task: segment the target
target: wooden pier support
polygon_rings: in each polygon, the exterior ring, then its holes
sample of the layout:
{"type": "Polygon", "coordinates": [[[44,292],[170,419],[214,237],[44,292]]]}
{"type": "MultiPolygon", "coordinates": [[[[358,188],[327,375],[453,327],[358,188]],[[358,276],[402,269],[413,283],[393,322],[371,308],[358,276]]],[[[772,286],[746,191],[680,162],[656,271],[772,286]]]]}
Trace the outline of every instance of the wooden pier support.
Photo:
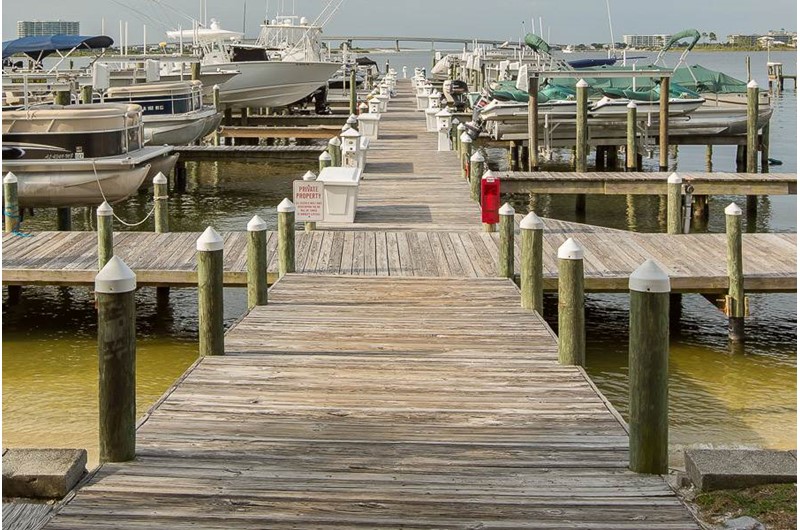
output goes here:
{"type": "Polygon", "coordinates": [[[638,154],[637,139],[637,105],[634,101],[630,101],[627,106],[627,133],[626,156],[626,169],[629,171],[634,171],[638,168],[637,159],[638,154]]]}
{"type": "Polygon", "coordinates": [[[198,62],[192,62],[190,68],[191,68],[190,73],[191,77],[191,81],[200,80],[201,68],[201,64],[198,62]]]}
{"type": "Polygon", "coordinates": [[[460,143],[461,149],[460,153],[461,171],[462,178],[467,179],[469,178],[469,171],[470,159],[472,155],[472,139],[466,131],[460,135],[460,143]]]}
{"type": "Polygon", "coordinates": [[[14,173],[8,172],[3,179],[3,190],[4,210],[3,214],[4,220],[4,231],[7,233],[15,233],[20,231],[20,210],[18,200],[18,179],[14,173]]]}
{"type": "Polygon", "coordinates": [[[758,96],[759,91],[758,84],[755,80],[751,80],[747,86],[747,140],[746,163],[746,169],[748,173],[756,173],[758,160],[758,115],[759,111],[758,96]]]}
{"type": "Polygon", "coordinates": [[[218,355],[224,355],[224,330],[223,311],[224,307],[223,290],[223,254],[224,242],[221,236],[212,227],[208,227],[196,243],[197,256],[199,340],[199,353],[200,357],[218,355]]]}
{"type": "Polygon", "coordinates": [[[532,310],[543,316],[543,233],[544,225],[542,221],[534,212],[530,212],[520,223],[521,243],[520,276],[521,304],[523,308],[532,310]]]}
{"type": "Polygon", "coordinates": [[[769,160],[770,138],[770,125],[768,121],[762,128],[761,137],[761,160],[760,162],[761,166],[760,168],[762,173],[769,173],[769,160]]]}
{"type": "Polygon", "coordinates": [[[332,163],[332,156],[328,151],[324,151],[319,157],[319,170],[320,174],[326,167],[331,167],[332,163]]]}
{"type": "Polygon", "coordinates": [[[659,136],[659,171],[668,171],[669,149],[669,99],[670,77],[662,77],[660,81],[659,136]]]}
{"type": "Polygon", "coordinates": [[[355,115],[358,111],[357,98],[356,75],[356,68],[355,66],[350,70],[349,83],[349,110],[351,115],[355,115]]]}
{"type": "Polygon", "coordinates": [[[113,208],[105,201],[97,208],[96,215],[97,226],[98,256],[98,270],[102,270],[109,261],[114,256],[113,241],[113,208]]]}
{"type": "Polygon", "coordinates": [[[72,231],[72,213],[70,207],[61,207],[57,209],[57,231],[72,231]]]}
{"type": "Polygon", "coordinates": [[[95,277],[95,292],[98,314],[99,420],[99,446],[101,463],[130,461],[135,458],[136,400],[136,337],[135,304],[136,276],[120,258],[114,256],[95,277]]]}
{"type": "Polygon", "coordinates": [[[499,210],[500,226],[500,241],[498,263],[498,273],[500,277],[513,279],[514,275],[514,220],[515,210],[509,203],[505,203],[499,210]]]}
{"type": "Polygon", "coordinates": [[[54,103],[57,105],[68,106],[71,102],[71,92],[67,90],[68,91],[59,91],[55,92],[54,103]]]}
{"type": "Polygon", "coordinates": [[[576,141],[575,172],[587,172],[588,130],[588,84],[585,80],[581,79],[576,84],[576,99],[577,103],[576,112],[576,141]]]}
{"type": "Polygon", "coordinates": [[[278,216],[278,245],[279,277],[295,272],[295,206],[287,197],[277,206],[278,216]]]}
{"type": "Polygon", "coordinates": [[[682,195],[683,179],[674,172],[668,179],[667,184],[667,234],[682,234],[682,195]]]}
{"type": "MultiPolygon", "coordinates": [[[[215,84],[212,89],[212,97],[213,105],[218,112],[222,111],[220,103],[220,89],[219,85],[215,84]]],[[[216,146],[220,146],[220,140],[219,127],[213,133],[212,143],[216,146]]]]}
{"type": "Polygon", "coordinates": [[[332,162],[332,167],[341,167],[342,163],[341,140],[338,136],[335,136],[328,141],[328,153],[330,154],[332,162]]]}
{"type": "Polygon", "coordinates": [[[248,237],[247,258],[247,283],[248,309],[268,304],[267,257],[267,224],[263,219],[256,215],[247,224],[248,237]]]}
{"type": "Polygon", "coordinates": [[[168,194],[168,182],[166,176],[160,172],[153,178],[154,192],[154,211],[155,233],[169,233],[169,227],[168,194]]]}
{"type": "MultiPolygon", "coordinates": [[[[304,224],[304,232],[312,232],[316,230],[316,221],[306,221],[304,224]]],[[[307,171],[303,176],[303,180],[308,182],[317,180],[317,175],[311,171],[307,171]]]]}
{"type": "Polygon", "coordinates": [[[742,233],[741,224],[742,210],[735,203],[731,203],[725,210],[726,220],[727,248],[727,266],[729,281],[729,288],[725,306],[726,314],[729,319],[729,339],[733,342],[740,343],[745,341],[745,329],[744,322],[746,310],[746,305],[744,285],[742,249],[742,233]]]}
{"type": "Polygon", "coordinates": [[[481,180],[485,170],[485,158],[479,150],[476,150],[470,159],[469,173],[470,189],[471,199],[477,202],[480,202],[480,192],[481,180]]]}
{"type": "Polygon", "coordinates": [[[558,249],[558,340],[559,360],[560,364],[585,366],[585,334],[584,263],[584,250],[574,239],[570,238],[558,249]]]}
{"type": "Polygon", "coordinates": [[[80,94],[80,100],[82,104],[91,104],[93,100],[93,87],[90,85],[85,85],[81,87],[80,94]]]}
{"type": "Polygon", "coordinates": [[[528,106],[528,122],[529,144],[528,171],[539,171],[539,120],[538,105],[539,77],[537,73],[529,78],[529,82],[528,93],[529,97],[528,106]]]}
{"type": "Polygon", "coordinates": [[[670,281],[668,275],[653,261],[649,259],[631,274],[629,282],[630,299],[629,378],[629,467],[634,472],[650,474],[665,474],[668,470],[668,377],[670,281]]]}
{"type": "Polygon", "coordinates": [[[612,146],[606,146],[606,161],[608,169],[616,169],[619,163],[618,159],[619,151],[619,146],[614,145],[612,146]]]}
{"type": "Polygon", "coordinates": [[[705,163],[706,171],[711,173],[713,170],[713,144],[708,144],[706,147],[705,163]]]}

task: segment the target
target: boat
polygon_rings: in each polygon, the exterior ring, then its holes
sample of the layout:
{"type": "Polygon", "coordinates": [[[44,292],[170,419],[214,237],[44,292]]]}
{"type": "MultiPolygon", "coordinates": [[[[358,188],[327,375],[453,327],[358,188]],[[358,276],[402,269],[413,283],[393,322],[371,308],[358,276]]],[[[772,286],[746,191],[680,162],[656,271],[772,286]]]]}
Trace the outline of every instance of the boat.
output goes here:
{"type": "Polygon", "coordinates": [[[152,145],[183,145],[190,144],[204,137],[218,128],[222,118],[222,113],[212,106],[205,106],[202,102],[202,82],[196,81],[146,83],[107,88],[103,96],[103,102],[137,104],[142,106],[145,143],[152,145]]]}
{"type": "Polygon", "coordinates": [[[18,196],[20,207],[61,207],[96,206],[105,201],[113,203],[123,200],[135,192],[143,182],[161,172],[167,174],[173,169],[178,157],[171,146],[144,146],[144,139],[141,106],[132,104],[101,103],[69,106],[51,105],[2,112],[3,161],[2,173],[13,172],[19,180],[18,196]]]}

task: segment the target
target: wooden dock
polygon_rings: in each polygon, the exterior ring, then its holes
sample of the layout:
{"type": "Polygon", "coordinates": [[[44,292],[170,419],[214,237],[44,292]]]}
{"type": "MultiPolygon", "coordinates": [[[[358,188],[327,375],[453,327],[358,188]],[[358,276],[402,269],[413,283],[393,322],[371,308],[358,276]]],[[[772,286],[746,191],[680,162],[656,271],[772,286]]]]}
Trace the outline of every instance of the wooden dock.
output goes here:
{"type": "MultiPolygon", "coordinates": [[[[667,180],[672,172],[499,172],[502,193],[576,194],[627,195],[653,195],[661,193],[666,194],[667,180]],[[659,190],[659,184],[663,189],[659,190]]],[[[797,173],[740,173],[718,172],[678,172],[684,183],[692,185],[694,189],[693,193],[699,195],[797,195],[797,173]]]]}
{"type": "Polygon", "coordinates": [[[635,474],[627,470],[627,435],[624,424],[579,367],[559,366],[554,336],[540,317],[519,307],[518,291],[510,281],[497,279],[356,278],[289,275],[271,289],[270,305],[253,310],[226,335],[226,357],[201,359],[163,399],[138,430],[137,460],[126,464],[106,464],[55,517],[46,528],[53,530],[96,528],[412,528],[533,528],[696,529],[693,518],[660,477],[635,474]]]}

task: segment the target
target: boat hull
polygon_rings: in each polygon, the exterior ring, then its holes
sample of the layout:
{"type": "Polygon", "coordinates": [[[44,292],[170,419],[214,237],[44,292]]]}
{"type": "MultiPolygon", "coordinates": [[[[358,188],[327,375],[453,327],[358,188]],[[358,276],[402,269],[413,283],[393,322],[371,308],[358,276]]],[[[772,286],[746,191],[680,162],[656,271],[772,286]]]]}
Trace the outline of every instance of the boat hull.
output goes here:
{"type": "Polygon", "coordinates": [[[222,118],[222,113],[218,112],[213,108],[206,108],[202,110],[172,115],[145,115],[143,118],[145,139],[148,145],[185,145],[190,144],[204,137],[217,128],[222,118]]]}

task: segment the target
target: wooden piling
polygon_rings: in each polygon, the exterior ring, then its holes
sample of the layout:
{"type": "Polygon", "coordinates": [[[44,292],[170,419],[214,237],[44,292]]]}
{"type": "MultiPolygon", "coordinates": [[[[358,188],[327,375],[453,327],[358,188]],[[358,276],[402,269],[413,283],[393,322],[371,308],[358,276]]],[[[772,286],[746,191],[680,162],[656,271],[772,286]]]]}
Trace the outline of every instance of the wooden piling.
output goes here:
{"type": "Polygon", "coordinates": [[[20,228],[20,210],[18,200],[18,179],[14,173],[8,171],[3,180],[4,218],[4,232],[11,233],[19,232],[20,228]]]}
{"type": "Polygon", "coordinates": [[[727,248],[727,267],[729,283],[728,293],[725,306],[727,315],[729,319],[729,339],[733,342],[742,343],[745,339],[745,328],[744,324],[745,314],[745,299],[742,250],[742,233],[741,224],[742,210],[735,203],[731,203],[725,210],[726,220],[727,248]]]}
{"type": "Polygon", "coordinates": [[[349,81],[349,107],[351,115],[355,115],[358,111],[357,102],[356,74],[356,69],[357,68],[353,67],[350,72],[349,81]]]}
{"type": "Polygon", "coordinates": [[[202,65],[198,62],[195,62],[191,63],[191,81],[200,80],[201,66],[202,65]]]}
{"type": "Polygon", "coordinates": [[[93,87],[90,85],[85,85],[81,87],[80,94],[80,99],[82,104],[91,104],[93,100],[93,87]]]}
{"type": "Polygon", "coordinates": [[[629,171],[635,171],[637,168],[637,157],[638,153],[637,142],[637,105],[634,101],[630,101],[627,106],[627,133],[626,156],[626,169],[629,171]]]}
{"type": "MultiPolygon", "coordinates": [[[[219,85],[215,84],[212,90],[212,97],[213,105],[218,112],[222,111],[220,101],[220,89],[219,85]]],[[[213,134],[213,145],[218,146],[220,145],[220,139],[219,128],[216,128],[213,134]]]]}
{"type": "Polygon", "coordinates": [[[576,112],[576,145],[575,168],[576,172],[587,172],[588,130],[588,84],[585,80],[581,79],[576,84],[576,99],[577,103],[576,112]]]}
{"type": "Polygon", "coordinates": [[[267,258],[267,224],[263,219],[256,215],[247,224],[248,237],[247,258],[247,278],[248,308],[252,309],[253,307],[267,305],[268,301],[267,258]]]}
{"type": "Polygon", "coordinates": [[[462,178],[467,179],[469,178],[469,167],[472,154],[472,139],[468,133],[465,132],[460,135],[461,153],[461,170],[462,178]]]}
{"type": "Polygon", "coordinates": [[[137,277],[121,259],[114,257],[100,271],[95,278],[95,292],[98,314],[99,420],[99,436],[100,462],[125,462],[135,459],[136,399],[136,376],[135,372],[136,350],[135,295],[137,277]]]}
{"type": "Polygon", "coordinates": [[[285,199],[277,206],[278,216],[278,235],[279,269],[279,277],[295,272],[295,206],[289,199],[285,199]]]}
{"type": "Polygon", "coordinates": [[[544,225],[542,221],[534,212],[530,212],[520,223],[521,243],[520,277],[521,303],[523,308],[535,311],[543,316],[543,233],[544,225]]]}
{"type": "Polygon", "coordinates": [[[470,159],[469,174],[471,199],[479,203],[480,199],[480,192],[481,180],[485,170],[485,158],[479,150],[476,150],[470,159]]]}
{"type": "Polygon", "coordinates": [[[528,161],[528,171],[539,171],[539,157],[538,153],[539,143],[539,120],[538,105],[539,77],[537,73],[529,78],[528,96],[529,94],[528,109],[529,154],[528,161]]]}
{"type": "Polygon", "coordinates": [[[328,151],[324,151],[319,157],[319,172],[321,173],[326,167],[331,167],[332,163],[332,159],[331,155],[328,151]]]}
{"type": "Polygon", "coordinates": [[[670,281],[668,276],[653,260],[648,260],[631,274],[630,280],[629,389],[629,467],[634,472],[652,474],[666,474],[668,463],[668,374],[670,281]]]}
{"type": "Polygon", "coordinates": [[[57,209],[57,231],[72,231],[72,213],[70,207],[61,207],[57,209]]]}
{"type": "Polygon", "coordinates": [[[668,179],[667,184],[667,234],[682,234],[682,193],[683,179],[676,173],[672,173],[668,179]]]}
{"type": "Polygon", "coordinates": [[[668,171],[669,149],[669,101],[670,77],[662,77],[660,81],[660,97],[659,120],[659,165],[660,171],[668,171]]]}
{"type": "Polygon", "coordinates": [[[224,332],[223,311],[224,307],[223,290],[223,253],[224,243],[222,238],[212,227],[208,227],[196,242],[197,258],[198,289],[199,351],[200,356],[224,355],[224,332]]]}
{"type": "Polygon", "coordinates": [[[154,203],[155,209],[154,213],[155,221],[155,233],[165,233],[169,232],[168,191],[168,182],[166,176],[160,172],[153,178],[154,192],[154,203]]]}
{"type": "Polygon", "coordinates": [[[760,162],[761,166],[760,168],[762,173],[769,173],[769,158],[770,136],[770,125],[769,121],[762,127],[761,140],[761,158],[760,162]]]}
{"type": "MultiPolygon", "coordinates": [[[[306,221],[304,224],[304,232],[312,232],[316,230],[316,221],[306,221]]],[[[317,175],[311,171],[307,171],[303,177],[303,181],[316,181],[317,175]]]]}
{"type": "Polygon", "coordinates": [[[71,91],[56,91],[55,94],[54,103],[57,105],[68,106],[71,102],[71,91]]]}
{"type": "Polygon", "coordinates": [[[342,162],[341,145],[341,140],[338,136],[334,136],[329,140],[328,145],[328,152],[331,157],[331,162],[333,167],[341,167],[342,162]]]}
{"type": "Polygon", "coordinates": [[[713,171],[713,144],[709,144],[706,146],[705,163],[706,167],[706,171],[709,172],[713,171]]]}
{"type": "Polygon", "coordinates": [[[559,360],[560,364],[585,366],[585,326],[584,303],[584,250],[574,239],[569,238],[558,250],[558,340],[559,360]]]}
{"type": "Polygon", "coordinates": [[[98,270],[102,270],[113,256],[113,209],[105,200],[97,209],[96,214],[98,246],[98,270]]]}
{"type": "Polygon", "coordinates": [[[618,165],[618,152],[619,146],[615,145],[611,146],[607,146],[606,151],[607,161],[607,167],[612,169],[616,169],[618,165]]]}
{"type": "Polygon", "coordinates": [[[500,240],[498,264],[498,273],[500,277],[514,279],[514,220],[515,210],[509,203],[505,203],[499,210],[500,240]]]}
{"type": "Polygon", "coordinates": [[[747,173],[753,173],[757,172],[758,140],[758,115],[759,111],[758,98],[759,91],[758,84],[755,80],[751,80],[747,86],[747,144],[746,163],[747,173]]]}

